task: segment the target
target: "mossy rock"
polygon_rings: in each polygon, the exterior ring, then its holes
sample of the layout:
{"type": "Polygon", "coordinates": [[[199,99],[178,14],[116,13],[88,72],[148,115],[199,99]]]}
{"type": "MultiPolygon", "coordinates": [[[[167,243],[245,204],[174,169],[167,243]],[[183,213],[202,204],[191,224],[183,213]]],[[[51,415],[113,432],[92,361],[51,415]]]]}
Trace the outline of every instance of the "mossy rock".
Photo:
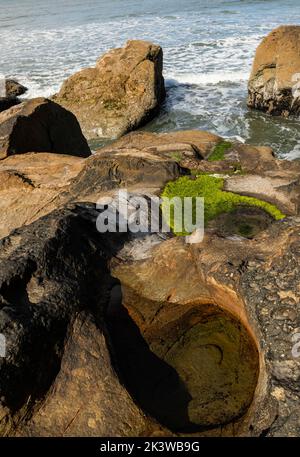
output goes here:
{"type": "Polygon", "coordinates": [[[208,160],[209,161],[219,161],[224,160],[225,156],[225,152],[232,148],[232,143],[227,141],[222,141],[215,146],[211,154],[209,155],[208,160]]]}
{"type": "MultiPolygon", "coordinates": [[[[178,196],[182,199],[185,197],[193,197],[193,203],[192,207],[193,211],[193,220],[195,220],[196,204],[196,198],[200,197],[204,198],[204,222],[207,227],[208,222],[225,213],[231,213],[238,208],[245,207],[254,207],[264,211],[268,214],[275,220],[281,220],[286,216],[274,205],[262,200],[252,197],[244,196],[223,190],[224,179],[209,175],[202,175],[193,180],[188,176],[181,177],[175,181],[168,183],[162,193],[162,212],[166,221],[173,230],[175,223],[175,214],[174,207],[171,203],[171,210],[169,211],[167,201],[163,199],[171,199],[178,196]]],[[[187,235],[191,234],[184,227],[182,232],[174,232],[178,235],[187,235]]],[[[182,214],[178,215],[183,219],[182,214]]]]}

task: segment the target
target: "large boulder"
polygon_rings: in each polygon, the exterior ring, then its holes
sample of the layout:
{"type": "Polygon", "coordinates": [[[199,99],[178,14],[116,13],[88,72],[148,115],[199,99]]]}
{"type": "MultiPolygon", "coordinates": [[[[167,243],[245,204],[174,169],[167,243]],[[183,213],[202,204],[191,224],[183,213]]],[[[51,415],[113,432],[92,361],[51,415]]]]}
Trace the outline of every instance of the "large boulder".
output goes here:
{"type": "Polygon", "coordinates": [[[0,92],[0,112],[20,103],[20,101],[18,97],[24,94],[27,90],[28,89],[21,84],[14,80],[8,79],[7,79],[3,85],[3,93],[0,92]]]}
{"type": "Polygon", "coordinates": [[[261,110],[273,115],[280,115],[287,116],[293,114],[297,115],[300,111],[300,94],[299,90],[300,70],[300,57],[299,52],[300,30],[300,26],[282,26],[272,31],[267,37],[265,37],[257,49],[248,87],[248,107],[261,110]]]}
{"type": "Polygon", "coordinates": [[[79,123],[73,114],[54,102],[44,98],[36,98],[9,109],[0,114],[0,159],[4,159],[10,155],[21,154],[28,152],[53,152],[83,157],[90,156],[90,150],[86,140],[81,131],[79,123]]]}
{"type": "Polygon", "coordinates": [[[111,138],[120,136],[125,133],[138,127],[152,118],[157,112],[160,104],[165,96],[164,80],[162,74],[163,55],[161,47],[145,41],[134,40],[127,42],[124,48],[113,49],[100,58],[94,68],[85,69],[75,74],[65,81],[59,93],[53,99],[74,113],[78,119],[86,138],[106,137],[111,138]]]}

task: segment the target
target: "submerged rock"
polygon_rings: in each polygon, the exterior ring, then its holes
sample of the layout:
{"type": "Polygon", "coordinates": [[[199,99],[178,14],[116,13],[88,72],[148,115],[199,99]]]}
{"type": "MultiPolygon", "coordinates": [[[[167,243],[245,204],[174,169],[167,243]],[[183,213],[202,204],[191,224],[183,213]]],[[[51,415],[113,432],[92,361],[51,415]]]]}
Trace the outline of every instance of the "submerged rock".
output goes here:
{"type": "Polygon", "coordinates": [[[162,75],[163,55],[160,47],[149,42],[135,40],[127,42],[124,48],[114,49],[105,54],[99,59],[94,68],[85,69],[73,75],[65,81],[59,93],[54,97],[55,101],[74,113],[79,121],[82,129],[87,138],[105,137],[110,138],[118,137],[125,133],[138,127],[150,120],[157,112],[165,96],[164,80],[162,75]]]}
{"type": "Polygon", "coordinates": [[[273,115],[277,115],[288,116],[292,114],[298,115],[300,111],[300,93],[299,89],[300,73],[300,59],[299,52],[300,26],[280,26],[265,37],[257,49],[248,86],[248,107],[261,110],[273,115]]]}
{"type": "Polygon", "coordinates": [[[21,154],[28,152],[53,152],[83,157],[90,156],[90,150],[86,140],[74,115],[59,105],[45,98],[36,98],[9,109],[0,114],[0,159],[4,159],[10,155],[21,154]]]}

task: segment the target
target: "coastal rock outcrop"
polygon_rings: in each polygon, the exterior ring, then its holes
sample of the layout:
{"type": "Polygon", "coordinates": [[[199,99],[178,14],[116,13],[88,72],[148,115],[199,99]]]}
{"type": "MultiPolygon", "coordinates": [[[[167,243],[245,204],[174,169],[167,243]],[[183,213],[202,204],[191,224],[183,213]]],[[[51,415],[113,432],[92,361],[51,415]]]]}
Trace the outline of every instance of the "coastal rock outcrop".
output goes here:
{"type": "Polygon", "coordinates": [[[54,152],[64,154],[68,154],[81,157],[86,157],[90,155],[90,150],[86,140],[82,133],[78,122],[73,114],[54,102],[44,98],[37,98],[22,103],[7,110],[3,111],[0,115],[0,159],[4,159],[10,155],[19,154],[23,154],[27,152],[54,152]]]}
{"type": "Polygon", "coordinates": [[[20,103],[20,101],[18,97],[24,94],[28,89],[24,86],[16,81],[15,80],[7,79],[5,82],[3,89],[3,95],[0,91],[0,112],[10,108],[11,107],[20,103]]]}
{"type": "Polygon", "coordinates": [[[31,225],[14,232],[0,243],[1,270],[0,277],[0,333],[6,337],[6,358],[0,358],[0,435],[24,434],[38,436],[73,435],[138,435],[146,428],[147,418],[134,403],[119,381],[111,361],[106,339],[106,331],[103,319],[105,306],[113,281],[107,268],[108,260],[122,247],[122,237],[117,234],[107,240],[97,232],[95,221],[96,212],[91,205],[81,205],[54,212],[31,225]]]}
{"type": "Polygon", "coordinates": [[[299,360],[292,355],[293,339],[299,330],[299,258],[300,163],[275,159],[270,148],[252,146],[226,140],[206,132],[188,131],[163,134],[131,133],[86,158],[47,153],[30,153],[8,157],[0,163],[0,197],[5,224],[2,228],[0,247],[0,333],[6,336],[7,357],[0,358],[0,434],[12,436],[218,436],[299,436],[299,360]],[[206,208],[221,209],[206,226],[205,235],[201,243],[189,244],[184,236],[158,232],[98,232],[96,221],[101,211],[95,204],[100,197],[114,197],[118,189],[127,189],[133,197],[162,195],[168,185],[174,186],[179,182],[184,184],[179,191],[191,188],[207,196],[206,208]],[[233,206],[225,207],[232,198],[233,206]]]}
{"type": "Polygon", "coordinates": [[[248,86],[248,107],[264,111],[272,115],[280,115],[285,116],[294,115],[298,115],[300,111],[300,69],[299,43],[300,37],[300,26],[280,26],[265,37],[257,49],[248,86]]]}
{"type": "Polygon", "coordinates": [[[114,49],[103,55],[97,62],[95,67],[82,70],[69,78],[65,81],[59,93],[53,97],[55,101],[74,113],[79,121],[84,134],[88,139],[100,137],[114,138],[138,127],[150,120],[157,112],[165,96],[164,80],[162,74],[163,56],[161,47],[145,41],[133,40],[127,42],[124,48],[114,49]]]}
{"type": "Polygon", "coordinates": [[[59,207],[57,200],[58,196],[66,189],[72,180],[81,170],[84,164],[84,158],[67,155],[51,153],[28,153],[9,156],[0,162],[0,201],[1,199],[0,239],[8,235],[12,230],[29,224],[59,207]]]}
{"type": "Polygon", "coordinates": [[[109,317],[111,335],[119,366],[127,388],[143,409],[176,432],[193,432],[203,436],[299,436],[300,362],[292,355],[293,337],[299,330],[299,289],[296,285],[299,281],[298,251],[300,247],[299,230],[299,216],[272,224],[252,240],[220,236],[214,231],[207,231],[201,244],[189,245],[180,237],[167,240],[152,249],[144,260],[114,262],[112,273],[122,283],[118,307],[112,308],[109,317]]]}

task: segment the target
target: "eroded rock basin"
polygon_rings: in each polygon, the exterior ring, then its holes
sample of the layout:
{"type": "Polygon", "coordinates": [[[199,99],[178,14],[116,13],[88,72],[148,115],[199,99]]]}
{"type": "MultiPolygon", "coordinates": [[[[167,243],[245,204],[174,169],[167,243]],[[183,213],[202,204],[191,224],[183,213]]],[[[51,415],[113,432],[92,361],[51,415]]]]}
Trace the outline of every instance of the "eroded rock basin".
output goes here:
{"type": "MultiPolygon", "coordinates": [[[[169,322],[161,319],[161,310],[146,327],[139,327],[123,304],[120,289],[113,290],[113,297],[108,312],[109,325],[116,362],[128,390],[141,408],[170,430],[181,433],[187,432],[191,433],[231,423],[246,413],[252,401],[257,382],[259,369],[259,359],[256,345],[252,337],[241,321],[228,312],[213,304],[206,304],[186,306],[179,304],[161,303],[160,307],[173,317],[169,322]]],[[[151,304],[141,300],[138,306],[149,308],[151,304]]],[[[134,317],[134,309],[130,312],[134,317]]]]}
{"type": "Polygon", "coordinates": [[[269,225],[273,223],[274,219],[265,211],[259,208],[251,207],[241,207],[237,207],[237,208],[230,213],[222,214],[210,223],[210,228],[214,229],[221,236],[240,236],[246,238],[251,239],[258,235],[261,232],[267,229],[269,225]]]}

